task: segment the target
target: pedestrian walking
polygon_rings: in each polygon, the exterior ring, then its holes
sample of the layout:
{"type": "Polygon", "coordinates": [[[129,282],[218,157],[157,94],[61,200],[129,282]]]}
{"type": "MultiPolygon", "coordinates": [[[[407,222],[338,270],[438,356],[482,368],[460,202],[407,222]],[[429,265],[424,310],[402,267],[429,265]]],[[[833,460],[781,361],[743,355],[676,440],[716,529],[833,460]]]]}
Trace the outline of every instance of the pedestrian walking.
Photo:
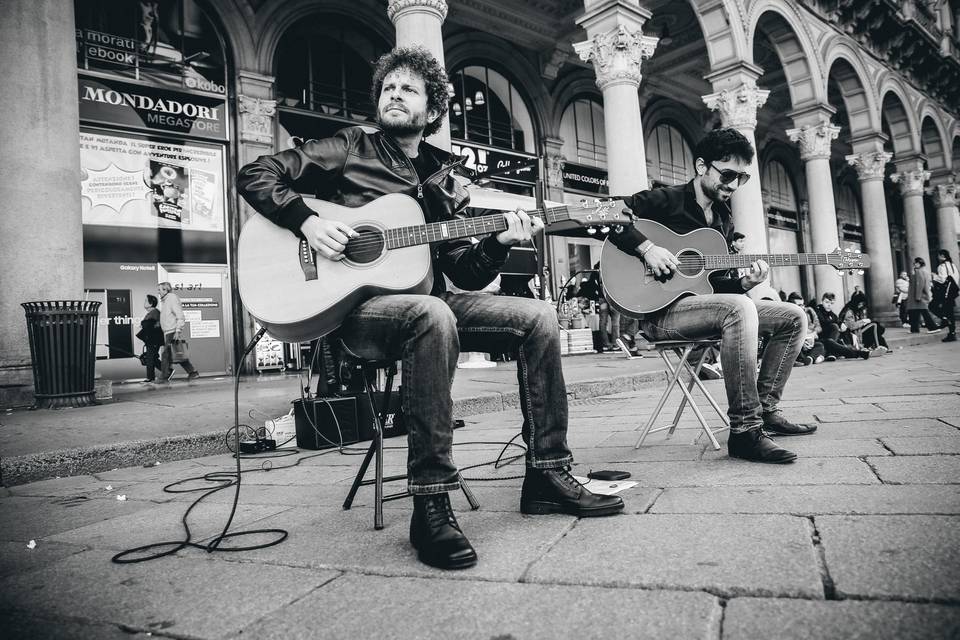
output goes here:
{"type": "Polygon", "coordinates": [[[189,359],[186,349],[186,342],[183,335],[183,329],[186,323],[180,299],[172,290],[172,285],[168,282],[158,283],[157,289],[162,303],[162,308],[160,312],[160,325],[164,336],[161,358],[161,381],[168,382],[174,375],[172,364],[180,364],[188,374],[188,381],[198,378],[199,374],[189,359]]]}
{"type": "Polygon", "coordinates": [[[910,277],[908,295],[906,303],[911,333],[919,333],[920,321],[922,319],[929,333],[939,333],[939,324],[935,322],[928,309],[931,298],[931,278],[924,259],[917,256],[914,261],[914,269],[910,277]]]}
{"type": "Polygon", "coordinates": [[[960,276],[949,252],[944,249],[940,249],[937,254],[938,264],[937,273],[932,276],[933,281],[932,304],[936,310],[936,314],[942,318],[941,328],[946,327],[949,334],[944,338],[943,342],[956,342],[955,303],[958,293],[958,284],[960,284],[960,276]]]}
{"type": "Polygon", "coordinates": [[[155,381],[155,368],[160,365],[159,351],[164,342],[164,336],[160,324],[160,312],[158,308],[158,297],[149,294],[145,296],[144,306],[146,312],[140,323],[140,330],[135,336],[145,344],[141,360],[146,369],[146,378],[142,383],[150,383],[155,381]]]}

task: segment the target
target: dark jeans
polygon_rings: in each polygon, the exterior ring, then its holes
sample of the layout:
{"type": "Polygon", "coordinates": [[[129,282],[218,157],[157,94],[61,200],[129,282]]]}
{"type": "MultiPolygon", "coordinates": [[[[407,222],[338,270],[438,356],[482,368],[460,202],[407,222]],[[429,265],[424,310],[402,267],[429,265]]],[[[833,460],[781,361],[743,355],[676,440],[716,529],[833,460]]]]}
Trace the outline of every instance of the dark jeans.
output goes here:
{"type": "Polygon", "coordinates": [[[939,328],[939,323],[936,322],[928,310],[924,308],[925,309],[914,309],[908,310],[908,313],[911,333],[919,333],[919,329],[921,317],[927,329],[932,330],[939,328]]]}
{"type": "Polygon", "coordinates": [[[474,293],[447,293],[440,297],[410,294],[379,296],[364,302],[350,314],[337,334],[345,350],[355,357],[380,360],[402,359],[402,401],[408,433],[408,487],[412,494],[430,494],[458,489],[457,468],[452,460],[453,421],[451,390],[459,352],[516,352],[521,409],[523,417],[522,435],[527,447],[527,466],[541,469],[563,467],[573,462],[566,441],[568,412],[565,385],[561,367],[558,324],[554,307],[540,300],[474,293]]]}
{"type": "Polygon", "coordinates": [[[889,348],[884,337],[885,328],[877,323],[870,323],[862,328],[860,334],[863,347],[870,349],[874,349],[878,347],[889,348]]]}
{"type": "Polygon", "coordinates": [[[161,347],[157,345],[151,345],[145,344],[144,349],[148,357],[148,362],[145,366],[146,370],[146,379],[150,381],[155,380],[155,372],[156,366],[160,364],[160,358],[159,351],[161,347]]]}
{"type": "MultiPolygon", "coordinates": [[[[164,344],[162,348],[161,365],[161,380],[165,381],[170,377],[172,365],[171,358],[171,346],[176,332],[164,333],[164,344]]],[[[196,370],[189,359],[179,363],[188,374],[196,372],[196,370]]]]}
{"type": "Polygon", "coordinates": [[[909,320],[908,319],[908,315],[906,305],[906,300],[898,304],[898,311],[901,324],[908,324],[909,320]]]}
{"type": "Polygon", "coordinates": [[[823,323],[820,336],[827,354],[835,357],[854,358],[860,357],[860,352],[840,340],[840,331],[838,326],[834,323],[823,323]]]}
{"type": "Polygon", "coordinates": [[[745,295],[733,294],[712,294],[682,298],[663,311],[645,316],[641,322],[644,333],[654,340],[672,340],[720,338],[720,358],[728,402],[728,414],[732,433],[744,432],[762,424],[762,413],[776,410],[805,336],[807,319],[804,310],[796,305],[782,302],[760,301],[755,302],[745,295]],[[758,342],[760,333],[768,337],[758,373],[756,364],[758,359],[758,342]]]}
{"type": "Polygon", "coordinates": [[[809,356],[815,360],[819,357],[825,357],[826,353],[826,350],[822,342],[815,340],[811,348],[802,347],[800,357],[804,357],[809,356]]]}
{"type": "Polygon", "coordinates": [[[949,334],[955,334],[956,330],[955,309],[955,299],[949,299],[944,305],[942,312],[946,315],[942,316],[945,321],[945,325],[943,324],[940,326],[947,326],[949,334]]]}

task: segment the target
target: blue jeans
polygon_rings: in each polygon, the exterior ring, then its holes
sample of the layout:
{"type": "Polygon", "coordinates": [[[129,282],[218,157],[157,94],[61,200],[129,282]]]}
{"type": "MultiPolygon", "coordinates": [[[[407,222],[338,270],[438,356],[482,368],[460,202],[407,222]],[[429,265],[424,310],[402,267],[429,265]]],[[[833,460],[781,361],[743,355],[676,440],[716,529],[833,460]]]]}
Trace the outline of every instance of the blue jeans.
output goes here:
{"type": "Polygon", "coordinates": [[[806,313],[799,306],[783,302],[755,301],[744,295],[734,294],[712,294],[682,298],[663,311],[645,315],[641,321],[643,330],[653,341],[720,338],[720,358],[728,401],[728,415],[732,434],[743,432],[762,424],[762,413],[775,411],[806,334],[806,313]],[[768,336],[758,374],[757,367],[759,335],[768,336]]]}
{"type": "Polygon", "coordinates": [[[568,415],[565,384],[562,373],[556,312],[550,305],[540,300],[473,293],[445,293],[442,297],[403,294],[374,297],[358,306],[347,318],[336,334],[349,354],[365,359],[402,360],[402,402],[408,433],[408,489],[417,495],[457,490],[459,474],[452,458],[453,412],[451,388],[460,352],[516,352],[527,466],[542,469],[562,467],[573,462],[566,441],[568,415]]]}

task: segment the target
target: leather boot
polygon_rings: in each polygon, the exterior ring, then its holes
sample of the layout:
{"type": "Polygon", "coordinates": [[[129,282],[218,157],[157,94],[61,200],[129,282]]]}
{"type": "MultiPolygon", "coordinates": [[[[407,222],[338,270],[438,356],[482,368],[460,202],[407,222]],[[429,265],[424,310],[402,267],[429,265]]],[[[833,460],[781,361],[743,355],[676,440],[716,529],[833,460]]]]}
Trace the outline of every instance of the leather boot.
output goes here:
{"type": "Polygon", "coordinates": [[[624,504],[620,496],[604,496],[591,493],[570,474],[568,468],[546,469],[527,468],[522,488],[520,509],[522,513],[534,515],[562,513],[583,517],[591,517],[611,515],[623,510],[624,504]]]}
{"type": "Polygon", "coordinates": [[[797,458],[796,454],[780,447],[763,432],[762,428],[758,427],[741,433],[730,433],[728,440],[728,456],[757,462],[778,464],[794,462],[797,458]]]}
{"type": "Polygon", "coordinates": [[[410,528],[410,542],[418,552],[418,559],[425,564],[441,569],[462,569],[474,566],[477,562],[477,554],[461,530],[455,516],[447,493],[425,495],[413,495],[414,507],[410,528]]]}
{"type": "Polygon", "coordinates": [[[778,410],[771,412],[762,414],[763,425],[763,429],[776,436],[788,436],[805,435],[813,433],[817,430],[817,425],[799,425],[791,422],[784,418],[780,411],[778,410]]]}

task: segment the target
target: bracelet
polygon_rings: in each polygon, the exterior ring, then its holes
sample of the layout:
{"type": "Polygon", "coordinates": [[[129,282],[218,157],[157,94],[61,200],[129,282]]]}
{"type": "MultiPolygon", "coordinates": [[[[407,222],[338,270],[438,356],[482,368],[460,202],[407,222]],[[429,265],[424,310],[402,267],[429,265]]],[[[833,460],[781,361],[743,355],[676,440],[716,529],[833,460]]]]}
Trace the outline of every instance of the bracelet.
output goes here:
{"type": "Polygon", "coordinates": [[[637,250],[640,257],[644,257],[646,253],[650,251],[655,245],[651,240],[647,239],[640,245],[637,250]]]}

